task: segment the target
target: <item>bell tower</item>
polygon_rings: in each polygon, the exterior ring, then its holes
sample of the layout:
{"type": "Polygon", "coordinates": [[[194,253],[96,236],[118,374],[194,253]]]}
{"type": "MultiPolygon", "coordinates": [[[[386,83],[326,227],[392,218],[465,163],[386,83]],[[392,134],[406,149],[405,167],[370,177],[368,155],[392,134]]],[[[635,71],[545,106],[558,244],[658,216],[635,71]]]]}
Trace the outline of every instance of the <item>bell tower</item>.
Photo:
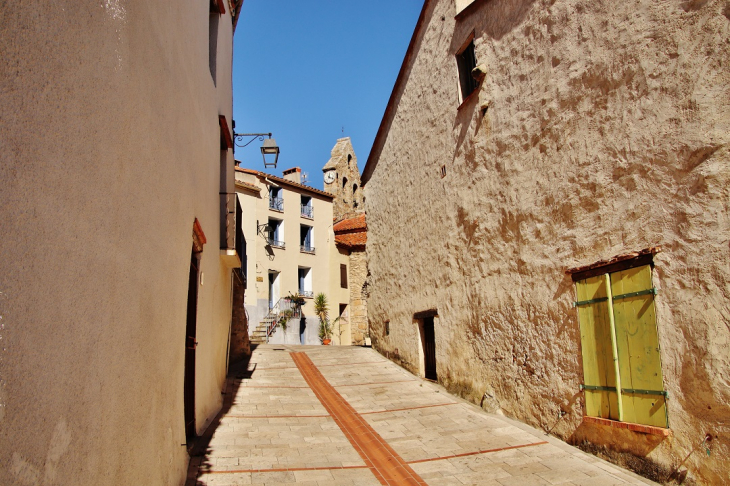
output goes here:
{"type": "Polygon", "coordinates": [[[323,168],[324,184],[324,190],[334,195],[333,208],[334,219],[338,221],[364,212],[363,197],[360,185],[360,175],[354,150],[349,137],[338,139],[331,152],[331,158],[323,168]]]}

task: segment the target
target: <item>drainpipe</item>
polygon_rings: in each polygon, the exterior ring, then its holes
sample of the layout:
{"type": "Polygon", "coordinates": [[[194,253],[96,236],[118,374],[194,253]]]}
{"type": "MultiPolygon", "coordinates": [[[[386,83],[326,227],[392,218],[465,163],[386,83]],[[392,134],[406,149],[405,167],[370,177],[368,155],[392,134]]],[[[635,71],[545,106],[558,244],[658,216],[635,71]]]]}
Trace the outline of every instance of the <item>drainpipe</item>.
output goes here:
{"type": "Polygon", "coordinates": [[[609,320],[610,328],[612,351],[615,373],[615,383],[617,396],[618,412],[618,420],[623,422],[622,390],[619,365],[617,346],[617,340],[613,307],[613,301],[610,277],[608,273],[604,274],[605,278],[609,320]]]}

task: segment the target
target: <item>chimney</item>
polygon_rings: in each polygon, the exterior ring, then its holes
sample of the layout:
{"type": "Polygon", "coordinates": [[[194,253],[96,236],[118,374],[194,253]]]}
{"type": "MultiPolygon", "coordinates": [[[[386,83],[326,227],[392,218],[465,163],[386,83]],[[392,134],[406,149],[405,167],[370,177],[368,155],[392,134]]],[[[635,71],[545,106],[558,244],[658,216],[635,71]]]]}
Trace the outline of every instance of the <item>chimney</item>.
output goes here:
{"type": "Polygon", "coordinates": [[[297,167],[292,168],[283,171],[283,179],[291,181],[301,185],[301,168],[297,167]]]}

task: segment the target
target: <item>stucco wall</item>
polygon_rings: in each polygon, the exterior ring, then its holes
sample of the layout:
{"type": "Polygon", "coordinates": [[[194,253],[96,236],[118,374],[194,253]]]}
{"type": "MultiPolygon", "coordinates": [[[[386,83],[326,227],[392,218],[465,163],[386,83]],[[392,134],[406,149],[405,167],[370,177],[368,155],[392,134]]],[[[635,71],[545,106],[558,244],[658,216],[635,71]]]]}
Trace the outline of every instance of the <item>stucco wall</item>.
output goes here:
{"type": "MultiPolygon", "coordinates": [[[[269,302],[268,274],[270,270],[279,272],[279,297],[283,298],[290,294],[297,294],[299,289],[298,267],[310,267],[313,293],[323,292],[331,297],[331,271],[332,251],[336,252],[332,227],[332,198],[297,187],[275,182],[280,188],[283,201],[283,211],[269,209],[269,181],[262,175],[239,171],[235,173],[238,180],[260,187],[260,192],[238,187],[238,197],[242,207],[243,231],[247,242],[248,284],[245,297],[245,305],[249,318],[248,330],[251,335],[268,312],[269,302]],[[269,217],[283,221],[283,236],[285,248],[267,247],[267,242],[257,231],[257,225],[267,224],[269,217]],[[314,253],[300,251],[300,225],[312,226],[314,253]],[[301,217],[301,195],[312,196],[313,218],[301,217]]],[[[313,299],[307,298],[302,310],[307,317],[305,344],[318,344],[317,329],[311,330],[315,326],[313,299]]],[[[287,343],[296,343],[299,330],[292,328],[287,330],[287,343]]],[[[277,332],[277,337],[273,337],[271,342],[283,342],[283,333],[277,332]]]]}
{"type": "Polygon", "coordinates": [[[471,6],[466,17],[455,19],[453,1],[428,1],[412,59],[404,68],[405,83],[395,89],[393,110],[383,122],[384,132],[375,144],[363,177],[368,208],[369,318],[375,346],[413,371],[419,372],[418,328],[413,312],[438,308],[436,339],[439,380],[451,389],[479,403],[485,392],[494,397],[485,405],[574,441],[586,439],[646,458],[636,468],[654,468],[658,479],[678,465],[707,433],[716,434],[711,455],[695,451],[685,463],[690,479],[707,485],[728,483],[730,392],[730,288],[728,203],[730,118],[730,6],[724,1],[491,0],[471,6]],[[633,432],[626,437],[579,426],[582,413],[580,339],[576,312],[571,306],[576,291],[565,269],[655,245],[665,248],[656,258],[657,321],[672,437],[658,442],[633,432]],[[454,55],[474,30],[477,63],[486,65],[488,73],[478,92],[459,107],[458,76],[454,55]],[[390,336],[384,336],[384,321],[390,320],[390,336]]]}
{"type": "Polygon", "coordinates": [[[183,413],[183,388],[186,310],[193,221],[198,218],[207,237],[201,263],[204,280],[199,292],[196,409],[199,432],[220,407],[230,312],[230,270],[223,266],[219,255],[220,140],[218,114],[231,118],[230,66],[232,29],[229,11],[219,22],[217,90],[208,68],[209,4],[188,0],[171,5],[137,0],[102,1],[28,2],[21,7],[4,4],[0,9],[0,50],[4,61],[0,74],[0,185],[0,210],[4,233],[0,243],[0,323],[0,484],[175,485],[184,482],[188,462],[183,413]]]}

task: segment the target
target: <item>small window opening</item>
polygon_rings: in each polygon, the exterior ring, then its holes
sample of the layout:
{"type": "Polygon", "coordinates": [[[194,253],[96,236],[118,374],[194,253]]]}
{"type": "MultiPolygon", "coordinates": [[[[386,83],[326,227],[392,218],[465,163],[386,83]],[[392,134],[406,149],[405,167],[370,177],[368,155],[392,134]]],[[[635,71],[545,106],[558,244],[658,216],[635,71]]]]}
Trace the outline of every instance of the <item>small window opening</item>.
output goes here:
{"type": "Polygon", "coordinates": [[[387,337],[390,333],[390,321],[388,320],[386,321],[385,322],[385,334],[387,337]]]}
{"type": "Polygon", "coordinates": [[[340,264],[340,272],[341,288],[348,288],[347,279],[347,268],[346,264],[340,264]]]}
{"type": "Polygon", "coordinates": [[[444,178],[446,175],[446,166],[444,165],[442,165],[440,170],[441,176],[441,178],[444,178]]]}
{"type": "Polygon", "coordinates": [[[209,17],[209,69],[214,85],[217,85],[217,79],[216,75],[217,67],[217,48],[220,14],[217,7],[216,8],[212,2],[209,17]]]}
{"type": "Polygon", "coordinates": [[[478,84],[472,75],[472,71],[476,66],[476,60],[473,39],[472,39],[463,50],[459,52],[456,56],[459,74],[462,102],[477,89],[478,84]]]}

